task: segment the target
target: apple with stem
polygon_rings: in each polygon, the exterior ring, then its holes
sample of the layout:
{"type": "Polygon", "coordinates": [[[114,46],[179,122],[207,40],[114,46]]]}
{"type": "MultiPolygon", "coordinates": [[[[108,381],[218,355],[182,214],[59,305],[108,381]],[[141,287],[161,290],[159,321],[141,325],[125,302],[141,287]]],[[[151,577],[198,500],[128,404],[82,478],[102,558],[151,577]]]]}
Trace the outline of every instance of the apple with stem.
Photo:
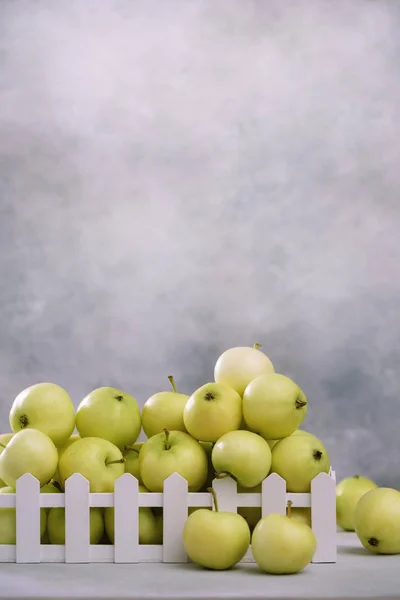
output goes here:
{"type": "Polygon", "coordinates": [[[213,488],[207,489],[213,496],[215,510],[199,509],[189,515],[185,524],[183,534],[183,541],[186,553],[193,562],[205,568],[216,570],[224,570],[229,569],[242,560],[249,547],[250,541],[250,530],[244,518],[238,514],[231,512],[219,511],[217,495],[213,488]]]}
{"type": "Polygon", "coordinates": [[[261,375],[249,383],[244,392],[243,399],[243,416],[246,424],[250,430],[261,435],[265,439],[275,440],[287,437],[295,431],[302,423],[307,413],[307,398],[299,386],[289,378],[281,374],[271,373],[272,374],[261,375]]]}
{"type": "Polygon", "coordinates": [[[262,344],[254,344],[254,347],[234,347],[227,350],[221,354],[216,363],[214,370],[214,376],[215,382],[224,384],[236,390],[239,395],[242,396],[247,385],[258,376],[274,372],[274,367],[270,359],[260,350],[262,344]]]}
{"type": "Polygon", "coordinates": [[[211,456],[213,465],[218,477],[222,474],[226,474],[234,478],[238,484],[244,487],[251,488],[261,483],[267,476],[271,467],[271,450],[268,444],[263,438],[256,434],[248,431],[239,430],[229,432],[220,437],[213,447],[211,456]]]}
{"type": "Polygon", "coordinates": [[[353,475],[355,476],[345,478],[338,483],[336,487],[336,518],[338,526],[347,531],[355,531],[354,524],[354,515],[357,504],[361,497],[369,491],[378,487],[374,482],[367,478],[359,475],[353,475]]]}
{"type": "Polygon", "coordinates": [[[139,462],[140,476],[144,486],[152,492],[162,492],[165,479],[175,472],[179,473],[182,477],[188,481],[189,492],[195,492],[201,489],[207,477],[207,455],[200,443],[185,432],[167,430],[153,436],[144,442],[139,455],[139,462]]]}
{"type": "Polygon", "coordinates": [[[102,438],[86,437],[75,442],[66,449],[62,455],[59,464],[60,485],[65,489],[65,481],[75,473],[79,473],[89,481],[90,485],[90,492],[97,493],[114,492],[114,482],[125,472],[124,460],[123,456],[119,448],[110,442],[102,438]]]}
{"type": "Polygon", "coordinates": [[[50,437],[38,430],[32,429],[24,429],[15,434],[3,450],[0,456],[0,477],[9,486],[15,489],[17,480],[26,473],[29,473],[39,480],[41,486],[49,482],[52,478],[57,468],[58,458],[57,450],[50,437]]]}
{"type": "Polygon", "coordinates": [[[354,515],[354,522],[356,534],[365,548],[371,552],[377,554],[400,554],[400,492],[393,488],[374,488],[361,497],[357,504],[354,515]]]}
{"type": "Polygon", "coordinates": [[[317,544],[315,535],[309,526],[297,519],[291,518],[291,502],[289,502],[287,515],[274,513],[262,518],[255,527],[252,536],[251,546],[254,559],[260,568],[264,571],[271,574],[292,574],[301,571],[311,562],[316,550],[317,544]]]}
{"type": "Polygon", "coordinates": [[[36,429],[49,436],[56,446],[64,444],[73,432],[75,425],[75,411],[73,403],[68,393],[61,386],[51,383],[38,383],[27,388],[18,394],[13,403],[10,411],[9,418],[11,428],[15,433],[28,428],[36,429]]]}
{"type": "Polygon", "coordinates": [[[295,493],[309,493],[311,488],[311,481],[321,472],[329,473],[330,467],[330,461],[328,453],[322,442],[315,435],[304,435],[290,436],[280,440],[271,450],[272,458],[271,472],[276,473],[286,480],[287,491],[295,493]]]}
{"type": "Polygon", "coordinates": [[[238,430],[242,422],[242,400],[239,394],[233,389],[222,383],[209,383],[202,386],[195,391],[188,400],[184,409],[183,416],[185,426],[189,434],[197,440],[205,442],[216,442],[221,436],[229,431],[238,430]]]}
{"type": "Polygon", "coordinates": [[[184,394],[178,393],[173,376],[167,376],[172,386],[172,391],[159,392],[151,396],[145,403],[142,410],[142,428],[148,439],[156,434],[161,433],[164,429],[187,432],[183,420],[183,412],[189,396],[184,394]]]}
{"type": "Polygon", "coordinates": [[[134,445],[141,431],[141,416],[139,407],[134,397],[120,390],[110,387],[102,387],[93,391],[82,400],[77,409],[76,416],[76,427],[81,438],[92,437],[102,438],[112,443],[121,450],[128,445],[134,445]]]}

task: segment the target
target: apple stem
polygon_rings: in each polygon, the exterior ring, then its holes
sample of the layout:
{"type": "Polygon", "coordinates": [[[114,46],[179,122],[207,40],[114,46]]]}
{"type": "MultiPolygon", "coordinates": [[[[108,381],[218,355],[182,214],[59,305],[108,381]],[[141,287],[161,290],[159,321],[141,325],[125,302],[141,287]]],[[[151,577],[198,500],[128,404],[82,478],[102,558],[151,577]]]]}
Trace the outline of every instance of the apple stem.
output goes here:
{"type": "Polygon", "coordinates": [[[254,350],[255,349],[257,349],[262,347],[262,344],[256,343],[253,345],[254,350]]]}
{"type": "Polygon", "coordinates": [[[292,514],[292,501],[289,500],[287,504],[287,514],[288,518],[291,518],[292,514]]]}
{"type": "Polygon", "coordinates": [[[133,451],[138,454],[139,454],[139,450],[135,448],[132,446],[126,445],[124,449],[126,450],[133,451]]]}
{"type": "Polygon", "coordinates": [[[218,479],[222,479],[232,476],[228,473],[215,473],[215,478],[218,479]]]}
{"type": "Polygon", "coordinates": [[[114,464],[120,464],[125,462],[125,458],[121,457],[123,458],[111,461],[105,463],[107,467],[108,466],[114,464]]]}
{"type": "Polygon", "coordinates": [[[174,378],[171,374],[169,377],[168,375],[168,379],[170,382],[174,392],[177,393],[177,389],[175,383],[174,378]]]}
{"type": "Polygon", "coordinates": [[[169,450],[170,448],[169,439],[170,433],[168,429],[165,428],[163,429],[165,436],[164,446],[165,450],[169,450]]]}
{"type": "Polygon", "coordinates": [[[218,503],[217,495],[214,489],[214,488],[211,487],[206,489],[208,490],[206,491],[210,492],[213,498],[215,512],[219,512],[218,503]]]}

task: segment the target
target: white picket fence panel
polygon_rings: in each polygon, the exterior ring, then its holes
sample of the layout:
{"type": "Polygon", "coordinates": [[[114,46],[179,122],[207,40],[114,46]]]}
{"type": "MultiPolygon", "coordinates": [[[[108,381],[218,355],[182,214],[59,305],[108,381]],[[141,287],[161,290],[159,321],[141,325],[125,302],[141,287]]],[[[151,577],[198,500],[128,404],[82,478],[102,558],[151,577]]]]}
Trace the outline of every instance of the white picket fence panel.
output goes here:
{"type": "MultiPolygon", "coordinates": [[[[132,563],[147,562],[182,563],[189,561],[183,546],[182,534],[189,507],[212,507],[211,493],[188,493],[188,483],[176,472],[164,482],[164,493],[138,493],[138,480],[129,474],[124,474],[115,483],[114,493],[89,493],[89,481],[77,473],[66,481],[65,493],[40,493],[39,483],[33,476],[26,474],[18,480],[15,494],[0,494],[0,508],[16,508],[16,545],[0,545],[0,562],[33,563],[132,563]],[[138,545],[138,507],[163,507],[163,545],[138,545]],[[113,545],[91,545],[89,531],[89,507],[114,507],[114,520],[115,539],[113,545]],[[40,508],[65,507],[66,545],[40,544],[40,508]]],[[[212,484],[218,496],[219,510],[236,512],[238,507],[261,507],[262,516],[274,513],[286,514],[287,502],[291,501],[293,507],[311,507],[312,528],[317,538],[317,547],[313,563],[335,563],[337,554],[336,535],[336,473],[331,469],[330,474],[321,473],[311,483],[311,493],[286,493],[286,481],[276,474],[269,475],[262,483],[262,493],[237,493],[237,483],[231,478],[215,479],[212,484]]],[[[250,548],[242,562],[254,562],[250,548]]]]}

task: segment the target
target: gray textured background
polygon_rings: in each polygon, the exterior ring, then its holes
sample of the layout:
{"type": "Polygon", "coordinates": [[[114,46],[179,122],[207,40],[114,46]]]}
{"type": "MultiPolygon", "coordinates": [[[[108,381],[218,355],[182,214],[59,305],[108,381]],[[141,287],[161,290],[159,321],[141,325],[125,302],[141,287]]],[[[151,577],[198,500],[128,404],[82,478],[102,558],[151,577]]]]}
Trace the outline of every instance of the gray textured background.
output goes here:
{"type": "Polygon", "coordinates": [[[211,378],[216,357],[227,347],[261,342],[278,369],[297,380],[309,397],[310,409],[304,426],[325,440],[339,477],[358,471],[388,485],[400,486],[399,320],[400,132],[400,2],[381,0],[241,0],[37,2],[2,0],[0,8],[0,430],[8,430],[8,406],[23,387],[47,379],[67,387],[76,402],[99,385],[115,385],[135,395],[141,403],[152,393],[168,386],[167,375],[174,373],[181,390],[188,393],[211,378]]]}

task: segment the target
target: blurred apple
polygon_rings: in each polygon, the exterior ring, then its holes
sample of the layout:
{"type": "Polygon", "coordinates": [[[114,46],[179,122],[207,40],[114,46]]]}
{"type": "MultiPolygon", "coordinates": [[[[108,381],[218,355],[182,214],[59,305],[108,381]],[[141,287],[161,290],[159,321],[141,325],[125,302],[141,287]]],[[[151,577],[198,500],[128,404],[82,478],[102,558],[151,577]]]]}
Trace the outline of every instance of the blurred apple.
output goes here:
{"type": "MultiPolygon", "coordinates": [[[[16,508],[0,508],[0,544],[16,545],[16,508]]],[[[40,518],[40,532],[41,538],[44,536],[46,529],[47,514],[41,509],[40,518]]],[[[0,494],[15,494],[15,490],[8,486],[0,488],[0,494]]]]}
{"type": "Polygon", "coordinates": [[[76,414],[76,427],[81,437],[98,437],[110,442],[122,450],[125,446],[132,445],[136,442],[141,430],[141,420],[140,409],[134,397],[120,390],[110,387],[102,387],[93,391],[80,402],[76,414]]]}
{"type": "Polygon", "coordinates": [[[61,387],[52,383],[40,383],[31,386],[19,393],[12,404],[9,417],[11,428],[15,433],[28,428],[32,428],[40,431],[48,436],[56,446],[64,444],[73,432],[75,425],[75,412],[73,403],[68,393],[61,387]]]}
{"type": "Polygon", "coordinates": [[[9,486],[15,489],[17,480],[24,474],[29,473],[39,480],[41,486],[49,482],[52,478],[57,468],[58,458],[57,450],[53,442],[47,435],[40,431],[35,429],[24,429],[15,434],[4,449],[0,456],[0,477],[9,486]]]}
{"type": "Polygon", "coordinates": [[[265,439],[275,440],[287,437],[299,427],[307,414],[307,399],[304,393],[296,383],[286,376],[275,373],[258,376],[245,389],[243,397],[243,415],[245,422],[250,430],[261,435],[265,439]]]}
{"type": "Polygon", "coordinates": [[[251,488],[261,483],[267,476],[270,470],[271,464],[271,451],[267,442],[261,437],[254,433],[246,431],[239,430],[229,432],[223,435],[215,444],[212,450],[212,463],[216,472],[219,474],[225,473],[231,475],[241,486],[251,488]]]}
{"type": "Polygon", "coordinates": [[[381,487],[373,489],[362,496],[358,502],[355,511],[354,518],[355,530],[361,542],[366,549],[376,554],[400,554],[400,492],[394,489],[381,487]]]}
{"type": "Polygon", "coordinates": [[[261,344],[256,344],[252,347],[234,347],[227,350],[219,357],[216,363],[214,371],[214,376],[215,382],[224,384],[236,390],[239,395],[242,396],[247,385],[253,380],[260,375],[274,372],[274,367],[271,361],[263,352],[259,350],[261,344]]]}
{"type": "Polygon", "coordinates": [[[242,400],[239,394],[233,389],[221,383],[208,383],[197,389],[188,400],[185,407],[183,415],[185,426],[189,434],[197,440],[208,442],[216,442],[221,436],[229,431],[238,430],[242,421],[242,400]]]}
{"type": "Polygon", "coordinates": [[[158,433],[161,433],[164,429],[187,432],[183,420],[183,412],[189,396],[184,394],[178,393],[176,387],[173,377],[168,377],[174,391],[158,392],[150,397],[145,403],[142,410],[142,424],[144,433],[149,438],[158,433]]]}
{"type": "MultiPolygon", "coordinates": [[[[65,508],[51,508],[48,514],[47,523],[47,534],[51,544],[61,545],[65,545],[65,508]]],[[[103,509],[98,507],[90,508],[90,544],[98,544],[102,538],[104,531],[104,524],[103,509]]]]}
{"type": "Polygon", "coordinates": [[[286,437],[278,442],[272,449],[272,462],[271,471],[276,473],[286,480],[287,491],[295,493],[309,493],[311,488],[311,481],[321,472],[329,473],[330,467],[330,461],[328,453],[325,447],[319,439],[312,435],[299,435],[286,437]]]}
{"type": "Polygon", "coordinates": [[[355,475],[352,477],[348,477],[339,482],[336,487],[336,513],[337,525],[343,529],[349,531],[354,531],[354,513],[358,502],[363,495],[369,491],[376,488],[377,486],[374,482],[360,475],[355,475]]]}
{"type": "Polygon", "coordinates": [[[231,512],[219,511],[215,491],[209,488],[214,497],[215,511],[200,509],[189,515],[184,527],[183,540],[186,553],[193,562],[208,569],[221,570],[229,569],[240,561],[248,550],[250,542],[250,530],[245,520],[238,514],[231,512]]]}
{"type": "Polygon", "coordinates": [[[193,439],[190,435],[184,432],[167,430],[164,432],[153,436],[144,442],[139,455],[139,461],[140,475],[144,486],[152,492],[162,492],[165,479],[176,472],[188,481],[189,492],[199,491],[205,482],[207,475],[207,456],[205,451],[197,440],[193,439]]]}
{"type": "Polygon", "coordinates": [[[65,490],[65,481],[75,473],[79,473],[90,482],[90,492],[99,493],[114,491],[114,482],[125,472],[124,459],[122,453],[114,444],[102,438],[86,437],[76,441],[65,450],[60,459],[59,466],[59,473],[61,485],[65,490]]]}

